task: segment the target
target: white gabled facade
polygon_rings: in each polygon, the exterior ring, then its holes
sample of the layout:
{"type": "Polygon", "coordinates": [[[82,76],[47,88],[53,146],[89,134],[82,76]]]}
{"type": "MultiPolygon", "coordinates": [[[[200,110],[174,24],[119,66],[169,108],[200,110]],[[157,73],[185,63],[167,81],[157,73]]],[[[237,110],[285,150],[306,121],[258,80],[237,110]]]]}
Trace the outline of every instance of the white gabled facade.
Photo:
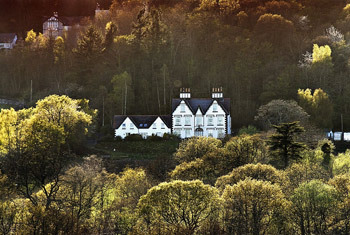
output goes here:
{"type": "Polygon", "coordinates": [[[194,116],[191,110],[185,102],[183,99],[181,102],[173,112],[172,115],[172,133],[181,137],[182,138],[188,138],[194,136],[194,129],[195,121],[194,116]]]}
{"type": "Polygon", "coordinates": [[[182,88],[180,91],[180,99],[173,99],[172,110],[172,115],[171,116],[115,116],[115,136],[119,136],[122,138],[132,134],[140,134],[144,138],[146,138],[153,135],[162,136],[166,133],[170,133],[177,135],[181,138],[189,138],[195,136],[202,136],[218,138],[223,138],[231,133],[230,99],[223,99],[222,88],[213,89],[212,98],[202,99],[191,98],[190,89],[186,88],[182,88]]]}
{"type": "Polygon", "coordinates": [[[179,136],[181,138],[189,138],[195,136],[204,136],[218,138],[224,138],[224,136],[231,133],[231,118],[229,110],[225,111],[222,105],[223,102],[217,102],[223,99],[222,89],[213,89],[212,99],[203,99],[202,106],[199,98],[196,102],[197,107],[190,107],[191,99],[190,90],[182,88],[180,91],[180,96],[181,102],[174,108],[172,115],[172,133],[179,136]]]}
{"type": "Polygon", "coordinates": [[[145,122],[139,121],[136,117],[130,116],[131,117],[126,117],[124,121],[115,129],[115,136],[119,136],[124,139],[127,136],[133,134],[138,134],[142,136],[143,138],[147,138],[149,136],[156,135],[161,137],[166,133],[170,134],[171,132],[171,128],[167,126],[167,124],[163,121],[161,117],[158,116],[153,122],[145,122]]]}
{"type": "Polygon", "coordinates": [[[13,33],[0,33],[0,49],[13,49],[17,41],[17,35],[13,33]]]}
{"type": "Polygon", "coordinates": [[[133,134],[139,134],[139,131],[135,124],[131,121],[129,117],[127,117],[121,125],[116,129],[115,130],[115,136],[119,136],[124,139],[127,136],[133,134]]]}

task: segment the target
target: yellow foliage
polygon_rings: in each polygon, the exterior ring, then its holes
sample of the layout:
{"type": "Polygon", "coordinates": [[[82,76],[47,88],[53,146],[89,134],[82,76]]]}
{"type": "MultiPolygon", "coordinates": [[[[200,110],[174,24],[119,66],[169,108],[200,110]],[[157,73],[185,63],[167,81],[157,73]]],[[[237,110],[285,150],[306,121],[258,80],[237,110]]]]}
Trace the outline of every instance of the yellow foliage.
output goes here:
{"type": "Polygon", "coordinates": [[[312,63],[325,62],[331,62],[332,58],[331,57],[331,52],[332,54],[331,48],[327,45],[319,47],[317,44],[314,44],[313,47],[313,52],[312,56],[313,60],[312,63]]]}
{"type": "Polygon", "coordinates": [[[36,36],[36,34],[33,29],[29,31],[28,30],[27,35],[25,39],[25,42],[31,44],[35,42],[37,34],[36,36]]]}

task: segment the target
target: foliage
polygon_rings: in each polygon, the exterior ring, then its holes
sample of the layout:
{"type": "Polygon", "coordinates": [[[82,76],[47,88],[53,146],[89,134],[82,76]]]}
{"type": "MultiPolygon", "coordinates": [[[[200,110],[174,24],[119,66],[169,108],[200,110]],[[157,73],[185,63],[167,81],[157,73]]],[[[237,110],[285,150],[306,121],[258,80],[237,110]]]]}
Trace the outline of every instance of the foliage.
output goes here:
{"type": "Polygon", "coordinates": [[[350,157],[350,152],[348,149],[345,153],[341,153],[337,155],[334,159],[333,167],[332,172],[336,175],[349,173],[350,167],[350,160],[349,155],[350,157]]]}
{"type": "Polygon", "coordinates": [[[238,131],[238,135],[244,135],[242,134],[252,135],[257,134],[259,132],[257,128],[256,127],[252,125],[247,125],[249,126],[240,128],[239,133],[238,131]]]}
{"type": "Polygon", "coordinates": [[[306,182],[302,184],[295,190],[293,196],[290,198],[293,202],[293,207],[295,211],[295,221],[301,233],[308,234],[316,233],[320,234],[322,233],[326,233],[329,227],[332,222],[332,211],[336,208],[337,204],[337,193],[334,187],[328,185],[318,180],[311,180],[310,182],[306,182]]]}
{"type": "Polygon", "coordinates": [[[282,123],[281,125],[277,125],[273,126],[276,130],[276,134],[271,135],[268,142],[271,152],[277,154],[278,157],[282,158],[283,163],[283,167],[286,168],[289,164],[290,160],[297,160],[301,158],[300,152],[306,148],[304,144],[295,141],[295,135],[303,132],[304,128],[300,126],[298,122],[292,122],[290,123],[282,123]]]}
{"type": "Polygon", "coordinates": [[[264,130],[268,130],[274,125],[278,125],[282,123],[292,122],[297,121],[304,123],[308,120],[309,116],[295,101],[273,100],[267,104],[260,107],[256,116],[255,115],[255,120],[259,123],[264,130]]]}
{"type": "Polygon", "coordinates": [[[333,109],[333,105],[327,94],[321,89],[316,89],[312,95],[310,89],[303,90],[299,88],[298,93],[300,106],[304,108],[310,115],[311,116],[311,120],[317,124],[317,126],[324,128],[331,128],[332,126],[333,109]]]}
{"type": "Polygon", "coordinates": [[[276,184],[281,186],[286,187],[287,181],[284,172],[276,169],[272,166],[258,163],[259,164],[247,164],[234,169],[227,175],[225,175],[217,179],[215,186],[219,189],[223,191],[227,185],[234,185],[241,181],[242,181],[248,178],[257,180],[268,181],[273,184],[276,184]]]}
{"type": "Polygon", "coordinates": [[[150,189],[146,195],[142,196],[138,204],[140,217],[140,222],[145,223],[145,231],[140,230],[139,232],[150,234],[157,233],[160,231],[164,234],[172,234],[176,233],[183,234],[193,234],[208,222],[212,220],[218,219],[218,214],[222,203],[220,198],[216,189],[197,180],[198,181],[173,181],[169,183],[162,183],[150,189]]]}
{"type": "Polygon", "coordinates": [[[177,151],[174,156],[176,160],[177,160],[181,163],[182,162],[189,162],[197,159],[198,158],[202,158],[206,153],[214,151],[218,149],[221,145],[221,141],[217,139],[208,137],[194,137],[180,143],[179,147],[177,151]]]}
{"type": "Polygon", "coordinates": [[[230,234],[234,233],[241,234],[278,234],[288,232],[288,222],[283,219],[287,217],[290,204],[282,192],[278,185],[274,185],[269,182],[247,179],[239,182],[235,185],[226,187],[222,196],[225,201],[225,233],[230,234]]]}

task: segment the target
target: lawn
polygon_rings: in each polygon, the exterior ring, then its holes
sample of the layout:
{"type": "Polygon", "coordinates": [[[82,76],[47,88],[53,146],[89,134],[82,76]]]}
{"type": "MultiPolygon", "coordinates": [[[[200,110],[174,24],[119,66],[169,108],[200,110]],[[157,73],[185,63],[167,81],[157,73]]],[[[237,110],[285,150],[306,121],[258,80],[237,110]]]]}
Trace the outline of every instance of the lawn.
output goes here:
{"type": "Polygon", "coordinates": [[[122,141],[102,142],[97,144],[92,150],[95,153],[102,156],[109,157],[114,160],[131,159],[139,159],[137,160],[146,159],[153,159],[157,158],[161,156],[168,157],[172,155],[176,150],[179,144],[179,140],[165,140],[159,141],[143,140],[141,141],[122,141]]]}

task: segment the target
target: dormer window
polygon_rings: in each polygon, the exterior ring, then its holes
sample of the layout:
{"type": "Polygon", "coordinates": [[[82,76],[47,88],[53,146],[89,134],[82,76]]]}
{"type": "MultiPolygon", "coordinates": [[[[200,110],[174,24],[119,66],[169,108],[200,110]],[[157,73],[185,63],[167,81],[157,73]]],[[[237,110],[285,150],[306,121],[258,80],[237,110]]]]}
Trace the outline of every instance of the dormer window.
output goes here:
{"type": "Polygon", "coordinates": [[[122,129],[126,129],[126,124],[124,122],[122,125],[122,129]]]}
{"type": "Polygon", "coordinates": [[[134,124],[132,123],[130,123],[130,129],[134,129],[134,124]]]}
{"type": "Polygon", "coordinates": [[[215,103],[213,105],[213,112],[218,112],[218,105],[219,104],[215,103]]]}
{"type": "Polygon", "coordinates": [[[179,106],[181,106],[181,112],[184,113],[185,111],[185,104],[183,103],[179,106]]]}

